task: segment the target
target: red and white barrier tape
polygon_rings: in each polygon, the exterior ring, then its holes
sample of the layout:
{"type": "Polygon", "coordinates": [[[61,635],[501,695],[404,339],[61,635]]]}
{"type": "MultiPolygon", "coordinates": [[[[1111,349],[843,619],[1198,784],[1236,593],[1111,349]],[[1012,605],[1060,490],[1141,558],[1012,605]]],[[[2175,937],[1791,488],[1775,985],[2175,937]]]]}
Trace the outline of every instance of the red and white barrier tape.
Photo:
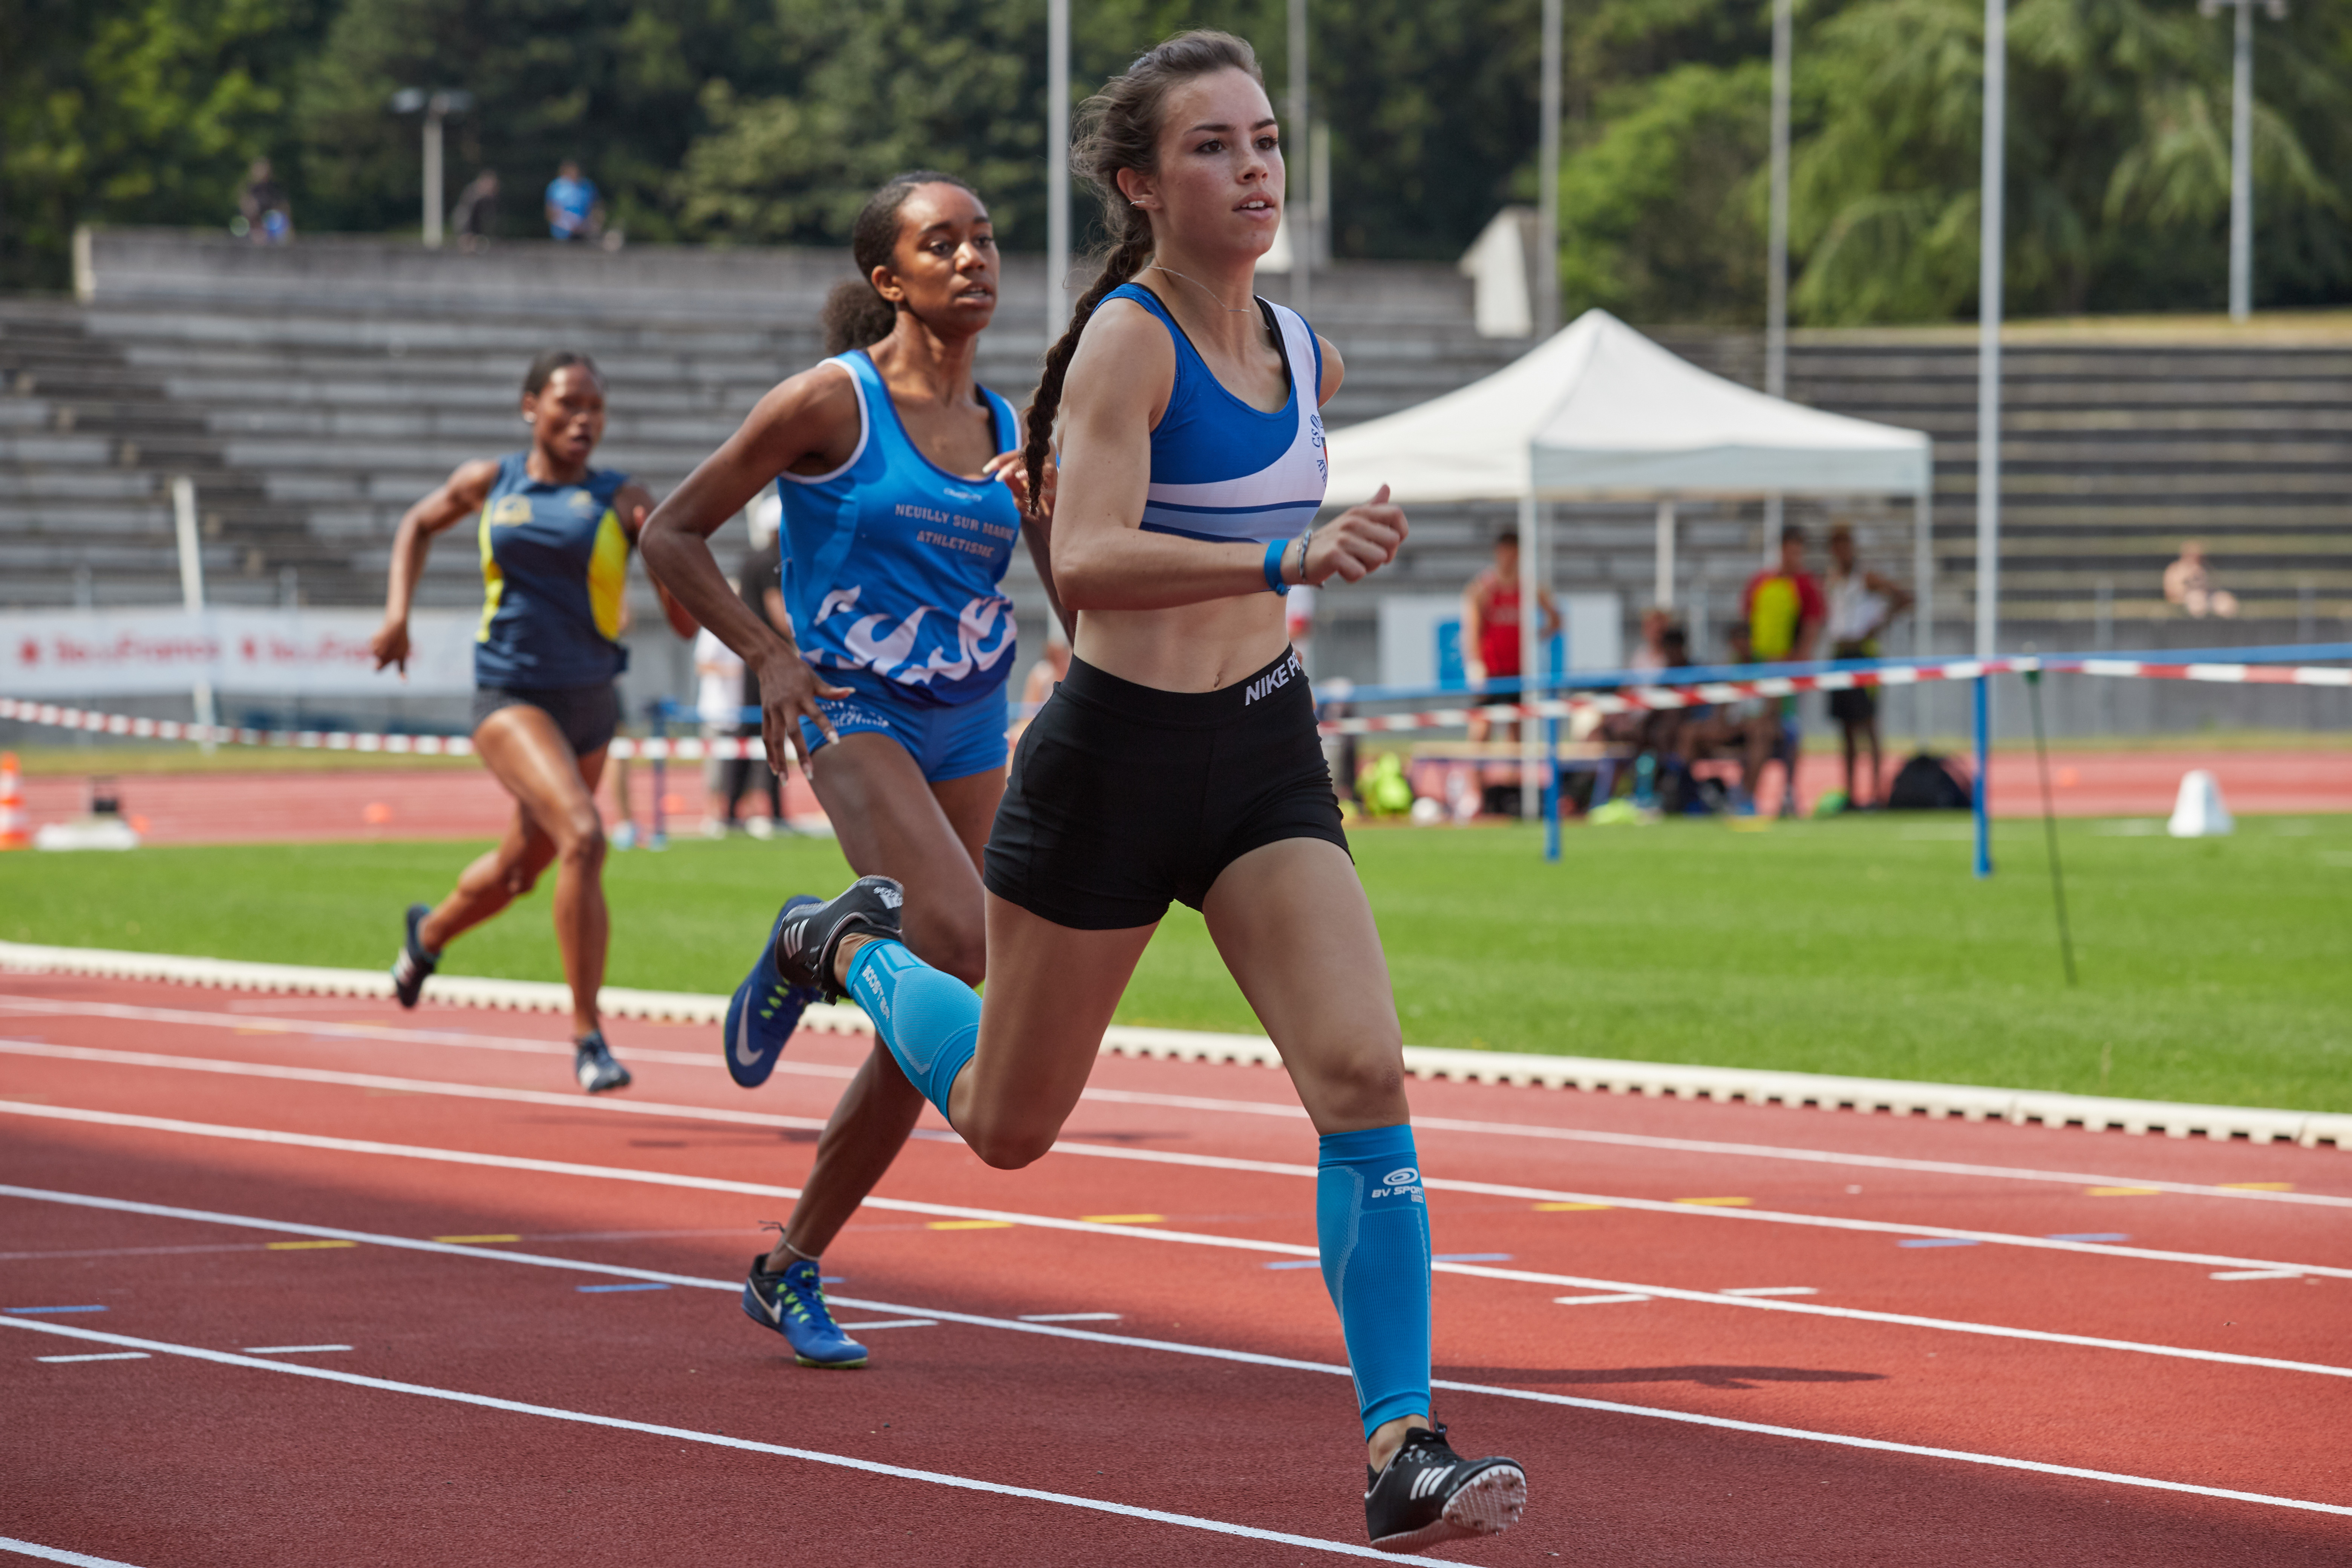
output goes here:
{"type": "Polygon", "coordinates": [[[1614,692],[1573,695],[1529,703],[1502,703],[1345,719],[1320,725],[1326,734],[1360,734],[1464,726],[1474,717],[1504,722],[1529,717],[1563,720],[1581,711],[1610,715],[1790,696],[1799,692],[1970,679],[1985,675],[2048,669],[2103,676],[2220,682],[2352,688],[2352,668],[2230,664],[2168,664],[2132,660],[2050,660],[2022,657],[1761,679],[1748,681],[1632,688],[1614,692]]]}
{"type": "MultiPolygon", "coordinates": [[[[475,751],[467,737],[310,731],[269,731],[144,718],[0,698],[0,719],[122,737],[277,748],[311,749],[397,755],[469,755],[475,751]]],[[[607,754],[615,759],[699,761],[709,755],[724,759],[764,757],[763,742],[758,738],[661,739],[614,737],[607,754]]]]}
{"type": "MultiPolygon", "coordinates": [[[[1737,681],[1640,687],[1518,703],[1498,703],[1360,717],[1322,723],[1326,734],[1360,734],[1464,726],[1473,718],[1507,721],[1528,717],[1562,719],[1582,712],[1618,714],[1784,697],[1805,691],[1906,685],[2044,669],[2101,676],[2225,683],[2352,688],[2352,668],[2098,659],[2053,660],[2021,656],[1737,681]]],[[[242,745],[417,755],[467,755],[474,750],[467,737],[309,731],[268,731],[141,718],[0,697],[0,719],[118,736],[242,745]]],[[[660,739],[615,737],[607,754],[615,759],[702,761],[764,757],[763,742],[757,737],[660,739]]]]}

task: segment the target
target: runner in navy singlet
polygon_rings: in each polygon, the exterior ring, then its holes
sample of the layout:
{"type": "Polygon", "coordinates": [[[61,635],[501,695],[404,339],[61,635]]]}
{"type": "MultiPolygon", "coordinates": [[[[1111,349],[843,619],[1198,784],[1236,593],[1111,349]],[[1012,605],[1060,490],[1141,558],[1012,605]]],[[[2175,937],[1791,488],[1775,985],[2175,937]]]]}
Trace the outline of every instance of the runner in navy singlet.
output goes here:
{"type": "MultiPolygon", "coordinates": [[[[602,1038],[597,1005],[610,934],[601,879],[605,840],[593,796],[620,714],[614,681],[627,661],[620,638],[628,559],[654,498],[626,475],[588,467],[606,421],[603,377],[585,355],[551,351],[531,364],[520,406],[532,445],[504,458],[467,462],[403,516],[394,544],[385,622],[373,640],[377,668],[405,664],[410,602],[435,536],[470,518],[475,521],[486,595],[475,649],[474,748],[517,802],[517,814],[500,843],[468,867],[439,907],[411,906],[392,974],[401,1005],[414,1007],[446,944],[528,892],[551,863],[558,868],[552,910],[567,982],[572,993],[576,1079],[591,1093],[625,1087],[631,1079],[602,1038]]],[[[696,627],[665,593],[661,601],[674,630],[691,638],[696,627]]]]}
{"type": "MultiPolygon", "coordinates": [[[[1004,784],[1008,677],[1016,667],[1013,607],[999,585],[1023,527],[1028,480],[1011,405],[972,380],[975,344],[995,310],[999,261],[986,205],[959,179],[919,171],[895,177],[870,198],[853,228],[853,252],[862,277],[837,289],[825,308],[828,360],[772,390],[732,437],[658,509],[645,535],[648,560],[759,677],[770,763],[780,773],[794,740],[850,865],[904,884],[907,938],[934,966],[970,986],[983,977],[985,927],[979,859],[1004,784]],[[748,612],[727,588],[705,541],[772,481],[781,493],[789,637],[748,612]]],[[[877,1047],[853,1080],[819,1142],[815,1162],[775,1248],[753,1260],[742,1303],[754,1321],[785,1334],[804,1366],[862,1367],[867,1352],[839,1331],[824,1302],[817,1258],[896,1157],[924,1104],[886,1050],[877,1047]]],[[[736,996],[722,1042],[736,1081],[751,1088],[766,1079],[815,989],[792,987],[771,974],[771,984],[736,996]]],[[[1027,527],[1029,545],[1052,594],[1042,515],[1027,527]]]]}

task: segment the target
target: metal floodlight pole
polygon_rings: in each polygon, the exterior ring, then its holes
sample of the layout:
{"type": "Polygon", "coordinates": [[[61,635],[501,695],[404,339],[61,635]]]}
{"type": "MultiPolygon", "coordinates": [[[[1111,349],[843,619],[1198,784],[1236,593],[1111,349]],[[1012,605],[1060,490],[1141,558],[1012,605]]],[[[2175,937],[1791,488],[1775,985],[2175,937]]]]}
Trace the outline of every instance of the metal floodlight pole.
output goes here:
{"type": "Polygon", "coordinates": [[[1069,47],[1070,19],[1069,0],[1048,0],[1047,178],[1047,281],[1045,305],[1045,338],[1049,343],[1058,335],[1068,315],[1067,279],[1071,264],[1069,47]]]}
{"type": "Polygon", "coordinates": [[[1558,257],[1560,237],[1559,194],[1562,105],[1562,0],[1543,0],[1541,11],[1537,271],[1534,305],[1538,342],[1560,330],[1561,313],[1558,257]]]}
{"type": "Polygon", "coordinates": [[[1302,316],[1309,312],[1314,245],[1314,201],[1323,194],[1311,188],[1313,140],[1308,71],[1307,0],[1288,0],[1287,29],[1289,132],[1284,139],[1287,172],[1284,217],[1290,241],[1291,263],[1289,303],[1302,316]],[[1289,153],[1294,145],[1297,155],[1295,170],[1289,168],[1289,153]]]}
{"type": "MultiPolygon", "coordinates": [[[[2252,157],[2253,105],[2252,13],[2256,0],[2200,0],[2200,13],[2210,17],[2225,4],[2235,5],[2233,65],[2229,310],[2232,321],[2245,321],[2251,315],[2252,250],[2252,157]]],[[[2262,0],[2273,20],[2283,20],[2286,14],[2285,0],[2262,0]]]]}
{"type": "Polygon", "coordinates": [[[2000,459],[2000,328],[2003,306],[2003,223],[2005,107],[2005,0],[1987,0],[1985,15],[1983,126],[1980,219],[1979,350],[1978,426],[1976,654],[1981,658],[1993,656],[1997,645],[2000,459]]]}
{"type": "MultiPolygon", "coordinates": [[[[2005,0],[1986,0],[1984,40],[1980,254],[1976,652],[1980,659],[1993,657],[1998,637],[2000,374],[2000,327],[2002,312],[2006,28],[2005,0]]],[[[1973,731],[1976,767],[1972,791],[1975,846],[1974,870],[1979,879],[1991,876],[1987,772],[1990,730],[1990,680],[1979,675],[1974,683],[1973,731]]]]}
{"type": "Polygon", "coordinates": [[[463,114],[472,107],[472,94],[464,90],[408,88],[394,93],[389,106],[395,114],[422,113],[422,241],[426,247],[438,248],[444,239],[444,121],[447,116],[463,114]]]}
{"type": "MultiPolygon", "coordinates": [[[[182,476],[173,478],[170,488],[173,507],[178,558],[184,609],[191,616],[201,616],[206,607],[196,497],[192,478],[182,476]]],[[[208,729],[200,744],[203,751],[210,753],[216,745],[208,730],[216,722],[215,691],[208,675],[195,679],[191,691],[194,722],[208,729]]]]}
{"type": "MultiPolygon", "coordinates": [[[[1765,391],[1776,399],[1787,397],[1788,299],[1790,110],[1792,67],[1793,0],[1774,0],[1772,31],[1767,319],[1765,339],[1765,391]]],[[[1775,554],[1783,517],[1783,497],[1775,491],[1766,499],[1764,556],[1769,562],[1775,554]]]]}

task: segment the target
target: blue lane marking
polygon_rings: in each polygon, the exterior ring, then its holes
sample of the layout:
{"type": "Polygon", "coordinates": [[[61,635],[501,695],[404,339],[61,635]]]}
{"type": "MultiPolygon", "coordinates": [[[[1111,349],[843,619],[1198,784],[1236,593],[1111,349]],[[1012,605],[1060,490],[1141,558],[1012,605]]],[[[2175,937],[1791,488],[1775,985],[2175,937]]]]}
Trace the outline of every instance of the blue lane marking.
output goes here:
{"type": "Polygon", "coordinates": [[[1317,1268],[1320,1267],[1320,1259],[1292,1259],[1265,1263],[1262,1267],[1268,1269],[1293,1269],[1317,1268]]]}
{"type": "Polygon", "coordinates": [[[581,1293],[604,1293],[635,1291],[665,1290],[669,1288],[666,1283],[647,1281],[582,1286],[574,1288],[581,1293]]]}
{"type": "Polygon", "coordinates": [[[1456,1254],[1433,1255],[1433,1262],[1499,1262],[1511,1260],[1514,1255],[1504,1253],[1467,1253],[1456,1254]]]}
{"type": "Polygon", "coordinates": [[[47,1306],[13,1307],[3,1310],[6,1314],[26,1315],[94,1312],[103,1312],[109,1310],[106,1305],[58,1305],[47,1306]]]}
{"type": "Polygon", "coordinates": [[[1902,1239],[1897,1242],[1898,1247],[1908,1248],[1920,1248],[1971,1247],[1979,1244],[1970,1238],[1921,1237],[1902,1239]]]}
{"type": "Polygon", "coordinates": [[[2060,1241],[2099,1243],[2118,1243],[2127,1241],[2130,1237],[2125,1233],[2064,1233],[2049,1235],[2044,1238],[2060,1241]]]}

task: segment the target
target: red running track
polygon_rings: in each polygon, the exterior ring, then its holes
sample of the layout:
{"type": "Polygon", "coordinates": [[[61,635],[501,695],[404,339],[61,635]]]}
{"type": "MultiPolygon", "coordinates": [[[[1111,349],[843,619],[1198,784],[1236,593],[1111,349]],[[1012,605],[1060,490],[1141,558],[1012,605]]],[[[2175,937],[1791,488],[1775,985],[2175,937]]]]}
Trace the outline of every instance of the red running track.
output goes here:
{"type": "MultiPolygon", "coordinates": [[[[864,1373],[804,1372],[731,1299],[763,1219],[781,1216],[860,1041],[803,1035],[768,1089],[746,1096],[719,1069],[714,1030],[617,1022],[610,1032],[638,1079],[626,1099],[591,1101],[570,1090],[559,1025],[529,1016],[11,974],[0,984],[0,1537],[134,1564],[699,1563],[745,1555],[831,1563],[1307,1563],[1360,1549],[1359,1446],[1336,1323],[1312,1262],[1312,1136],[1278,1076],[1255,1068],[1105,1059],[1060,1151],[1025,1173],[990,1172],[937,1130],[910,1149],[826,1259],[844,1318],[875,1351],[864,1373]]],[[[1507,1538],[1443,1549],[1457,1561],[1633,1564],[2340,1563],[2352,1557],[2352,1462],[2340,1434],[2352,1372],[2352,1164],[2335,1152],[1423,1083],[1412,1089],[1438,1242],[1438,1409],[1467,1450],[1511,1452],[1531,1475],[1528,1519],[1507,1538]]]]}
{"type": "MultiPolygon", "coordinates": [[[[487,771],[477,768],[120,774],[114,779],[123,813],[146,841],[161,844],[376,840],[497,837],[515,815],[515,802],[487,771]]],[[[26,817],[33,826],[77,819],[89,806],[89,779],[72,775],[41,775],[25,780],[26,817]]],[[[667,774],[667,827],[672,833],[693,832],[705,806],[699,763],[672,766],[667,774]]],[[[787,816],[797,821],[824,816],[803,776],[796,770],[785,783],[783,803],[787,816]]],[[[636,764],[633,805],[641,831],[650,826],[650,764],[636,764]]],[[[598,799],[608,823],[617,821],[610,766],[598,799]]]]}

